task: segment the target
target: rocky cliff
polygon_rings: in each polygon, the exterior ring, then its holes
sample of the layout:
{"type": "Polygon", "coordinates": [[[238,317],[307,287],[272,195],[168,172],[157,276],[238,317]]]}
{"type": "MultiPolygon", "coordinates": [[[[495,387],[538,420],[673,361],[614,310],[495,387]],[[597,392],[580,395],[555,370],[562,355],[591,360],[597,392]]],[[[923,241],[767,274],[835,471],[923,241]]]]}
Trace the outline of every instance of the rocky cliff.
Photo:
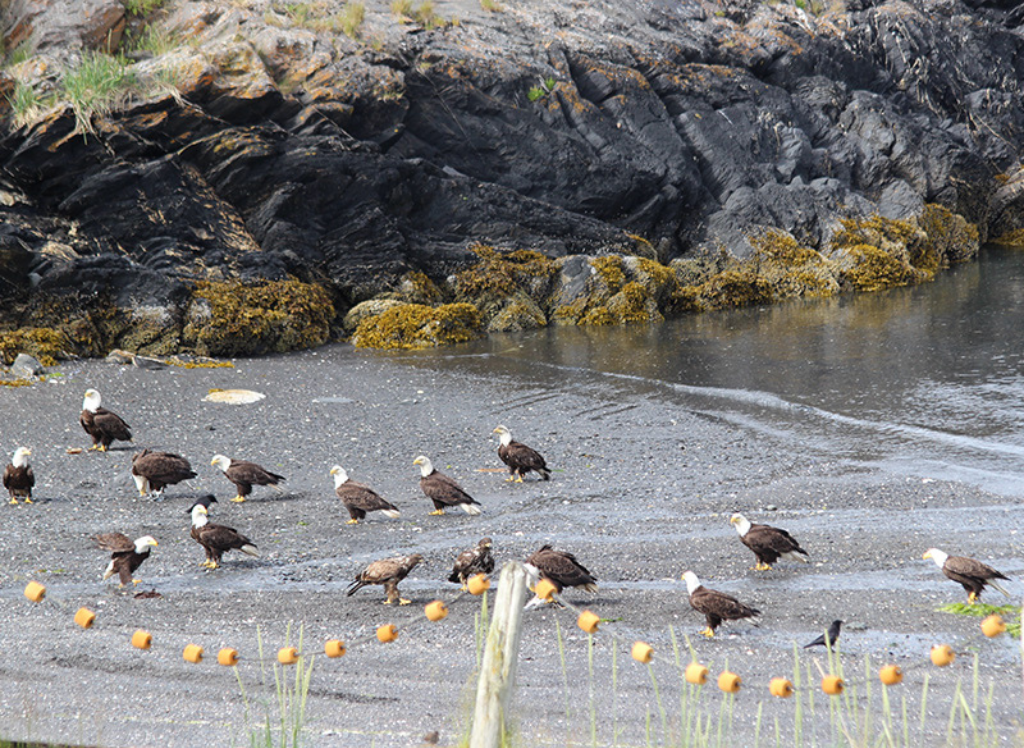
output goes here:
{"type": "Polygon", "coordinates": [[[519,329],[552,323],[597,324],[644,322],[687,311],[920,282],[949,264],[972,258],[983,240],[1019,243],[1024,230],[1024,177],[1019,164],[1024,135],[1024,8],[1007,1],[737,0],[480,0],[368,2],[240,0],[8,0],[1,12],[4,48],[0,94],[0,351],[101,353],[116,345],[149,354],[184,350],[225,355],[290,349],[355,331],[359,345],[432,344],[496,329],[519,329]]]}

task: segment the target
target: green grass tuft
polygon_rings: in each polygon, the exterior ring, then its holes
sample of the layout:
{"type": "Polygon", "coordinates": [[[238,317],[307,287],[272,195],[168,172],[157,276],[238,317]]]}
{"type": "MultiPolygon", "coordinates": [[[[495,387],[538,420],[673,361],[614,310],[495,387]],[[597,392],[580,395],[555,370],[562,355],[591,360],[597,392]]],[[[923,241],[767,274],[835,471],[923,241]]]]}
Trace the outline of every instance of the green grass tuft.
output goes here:
{"type": "Polygon", "coordinates": [[[960,603],[952,603],[939,607],[938,611],[959,615],[983,618],[995,614],[1002,616],[1005,620],[1008,634],[1019,639],[1021,632],[1021,609],[1013,604],[998,606],[979,602],[974,604],[960,603]]]}
{"type": "Polygon", "coordinates": [[[80,132],[93,132],[91,120],[93,115],[107,113],[137,85],[137,81],[126,60],[122,57],[87,51],[83,53],[82,58],[78,66],[66,72],[62,84],[62,95],[71,105],[74,110],[80,132]]]}

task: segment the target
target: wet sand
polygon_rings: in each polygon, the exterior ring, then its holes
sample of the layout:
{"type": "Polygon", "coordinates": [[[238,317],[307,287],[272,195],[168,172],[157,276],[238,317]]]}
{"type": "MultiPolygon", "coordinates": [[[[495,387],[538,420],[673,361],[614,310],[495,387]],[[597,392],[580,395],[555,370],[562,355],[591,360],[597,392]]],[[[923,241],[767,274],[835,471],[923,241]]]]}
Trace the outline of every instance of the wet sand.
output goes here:
{"type": "MultiPolygon", "coordinates": [[[[912,715],[924,672],[930,673],[929,727],[944,736],[955,678],[971,676],[970,655],[941,672],[923,664],[933,643],[976,642],[977,620],[935,611],[966,596],[921,555],[930,545],[982,558],[1016,579],[1023,569],[1018,501],[955,482],[897,476],[864,467],[822,445],[729,422],[672,389],[580,371],[557,371],[501,356],[473,359],[444,354],[373,355],[339,345],[299,354],[238,362],[236,369],[146,371],[96,362],[68,363],[54,382],[0,392],[3,451],[29,445],[38,481],[34,506],[3,506],[0,630],[3,650],[0,736],[111,746],[245,746],[245,710],[259,716],[271,691],[261,683],[278,648],[301,628],[307,652],[320,652],[325,639],[358,640],[383,623],[411,620],[431,599],[454,597],[458,587],[445,581],[456,553],[489,534],[499,562],[523,558],[545,542],[573,552],[600,579],[600,593],[567,592],[567,599],[614,621],[595,637],[594,678],[588,675],[587,639],[569,613],[546,609],[527,612],[513,720],[523,745],[590,744],[590,704],[595,704],[599,744],[645,745],[644,716],[658,712],[649,669],[628,659],[628,644],[642,637],[667,656],[671,651],[669,627],[690,638],[698,657],[716,673],[728,664],[748,685],[737,697],[734,745],[751,745],[758,702],[764,702],[764,724],[792,728],[794,703],[768,697],[768,678],[792,672],[793,644],[811,641],[834,617],[849,621],[842,640],[847,668],[860,673],[865,655],[909,667],[905,689],[912,715]],[[91,535],[112,531],[156,537],[160,544],[137,574],[160,598],[139,599],[99,580],[109,556],[91,545],[91,535]],[[260,545],[260,559],[229,553],[219,571],[201,570],[202,550],[189,538],[187,508],[208,491],[219,498],[211,520],[237,528],[260,545]],[[751,571],[754,560],[727,521],[733,510],[791,531],[811,554],[811,564],[780,563],[771,573],[751,571]],[[685,570],[763,610],[762,624],[726,623],[712,642],[696,636],[704,620],[689,607],[680,574],[685,570]],[[77,420],[83,393],[91,386],[133,426],[135,441],[106,453],[67,454],[67,448],[89,446],[77,420]],[[177,452],[189,458],[199,477],[168,489],[163,500],[139,497],[129,474],[131,454],[145,447],[177,452]],[[426,558],[400,588],[415,604],[397,611],[383,605],[380,587],[344,596],[348,581],[372,559],[413,552],[426,558]],[[483,504],[484,515],[430,517],[413,458],[425,453],[483,504]],[[398,521],[374,515],[359,526],[348,526],[327,471],[336,463],[401,507],[398,521]],[[544,454],[555,471],[551,482],[505,483],[491,431],[499,422],[544,454]],[[232,504],[233,486],[208,462],[215,452],[258,462],[287,477],[283,496],[261,487],[244,504],[232,504]],[[201,401],[213,387],[254,389],[268,396],[258,403],[238,407],[201,401]],[[239,677],[213,660],[223,645],[240,650],[239,677]],[[48,585],[48,599],[36,606],[21,595],[30,578],[48,585]],[[80,605],[98,612],[95,627],[83,631],[71,621],[80,605]],[[182,648],[192,642],[203,645],[208,657],[198,666],[183,661],[182,648]],[[152,650],[135,650],[128,642],[136,627],[154,634],[152,650]],[[565,642],[565,675],[558,649],[556,617],[565,642]],[[257,637],[261,637],[268,668],[261,677],[257,637]]],[[[466,723],[474,676],[476,599],[461,599],[443,623],[418,625],[391,645],[367,643],[338,660],[317,657],[308,706],[309,746],[409,746],[436,730],[442,745],[454,745],[466,723]]],[[[997,678],[993,717],[1002,736],[1016,736],[1021,724],[1020,659],[1015,643],[1005,638],[977,645],[983,685],[997,678]]],[[[671,714],[676,714],[678,674],[658,662],[653,667],[671,714]]],[[[818,692],[818,723],[828,725],[824,697],[818,692]]],[[[717,715],[719,694],[703,695],[717,715]]]]}

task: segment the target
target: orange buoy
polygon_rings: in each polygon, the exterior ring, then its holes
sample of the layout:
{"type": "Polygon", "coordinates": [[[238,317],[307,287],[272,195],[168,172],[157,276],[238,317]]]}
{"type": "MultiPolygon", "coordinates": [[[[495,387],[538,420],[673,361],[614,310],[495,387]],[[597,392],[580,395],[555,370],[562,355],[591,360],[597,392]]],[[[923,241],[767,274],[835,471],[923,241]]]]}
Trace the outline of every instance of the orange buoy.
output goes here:
{"type": "Polygon", "coordinates": [[[556,586],[550,579],[541,579],[535,587],[535,593],[537,597],[547,601],[551,601],[553,596],[558,591],[556,586]]]}
{"type": "Polygon", "coordinates": [[[135,648],[146,650],[150,648],[152,644],[152,635],[145,630],[139,629],[134,632],[131,641],[132,646],[137,647],[135,648]]]}
{"type": "Polygon", "coordinates": [[[425,614],[428,620],[435,622],[444,619],[448,614],[448,609],[445,603],[440,600],[436,600],[425,606],[425,614]]]}
{"type": "Polygon", "coordinates": [[[691,662],[686,668],[684,672],[684,678],[689,683],[697,685],[705,685],[708,673],[708,668],[697,662],[691,662]]]}
{"type": "Polygon", "coordinates": [[[1006,626],[1001,616],[997,614],[993,614],[986,617],[981,623],[981,628],[984,635],[989,638],[993,638],[1000,635],[1006,631],[1006,626]]]}
{"type": "Polygon", "coordinates": [[[902,682],[903,678],[903,674],[901,668],[897,665],[891,664],[882,668],[879,674],[881,682],[886,685],[896,685],[902,682]]]}
{"type": "Polygon", "coordinates": [[[341,640],[330,640],[325,643],[325,652],[328,657],[335,658],[343,656],[346,652],[346,648],[344,644],[341,640]]]}
{"type": "Polygon", "coordinates": [[[218,663],[223,666],[234,666],[238,664],[239,658],[239,654],[237,650],[229,647],[225,647],[219,650],[217,658],[218,663]]]}
{"type": "Polygon", "coordinates": [[[793,686],[792,682],[784,678],[773,678],[770,682],[769,688],[771,696],[772,695],[779,698],[789,698],[793,693],[793,686]]]}
{"type": "Polygon", "coordinates": [[[284,647],[278,650],[278,662],[285,665],[295,664],[298,660],[299,656],[298,649],[293,646],[291,647],[284,647]]]}
{"type": "Polygon", "coordinates": [[[30,581],[26,586],[24,590],[24,596],[33,602],[39,603],[44,599],[46,592],[46,587],[38,582],[30,581]]]}
{"type": "Polygon", "coordinates": [[[75,623],[82,627],[83,629],[87,629],[91,627],[95,621],[96,615],[94,612],[82,606],[76,613],[74,619],[75,623]]]}
{"type": "Polygon", "coordinates": [[[183,658],[187,661],[196,664],[200,663],[202,660],[204,651],[202,646],[194,644],[188,644],[183,651],[183,658]]]}
{"type": "Polygon", "coordinates": [[[648,644],[641,641],[636,641],[632,647],[631,651],[631,655],[634,660],[643,663],[647,663],[651,662],[653,655],[653,648],[648,644]]]}
{"type": "Polygon", "coordinates": [[[589,634],[593,634],[597,632],[600,621],[600,617],[596,614],[586,609],[578,615],[577,624],[580,629],[589,634]]]}
{"type": "Polygon", "coordinates": [[[717,682],[719,689],[727,693],[735,693],[739,691],[741,684],[741,678],[736,674],[729,671],[725,671],[720,674],[717,682]]]}
{"type": "Polygon", "coordinates": [[[839,676],[831,675],[827,675],[822,680],[821,687],[824,692],[829,695],[838,695],[842,693],[844,689],[844,685],[843,681],[839,676]]]}
{"type": "Polygon", "coordinates": [[[955,653],[949,645],[945,644],[933,646],[930,653],[931,660],[934,665],[941,667],[947,666],[953,662],[955,658],[955,653]]]}
{"type": "Polygon", "coordinates": [[[386,624],[379,627],[376,632],[376,635],[379,641],[383,643],[388,643],[394,641],[397,637],[398,633],[394,624],[386,624]]]}
{"type": "Polygon", "coordinates": [[[479,573],[471,577],[467,582],[467,588],[470,593],[477,596],[482,594],[490,588],[491,584],[490,580],[485,573],[479,573]]]}

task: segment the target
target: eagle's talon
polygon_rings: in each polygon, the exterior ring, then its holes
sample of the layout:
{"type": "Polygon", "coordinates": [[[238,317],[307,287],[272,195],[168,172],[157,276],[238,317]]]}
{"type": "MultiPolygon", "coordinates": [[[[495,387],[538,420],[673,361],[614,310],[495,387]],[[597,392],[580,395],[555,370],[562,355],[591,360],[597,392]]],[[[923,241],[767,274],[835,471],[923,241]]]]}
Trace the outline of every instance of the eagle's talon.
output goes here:
{"type": "Polygon", "coordinates": [[[699,634],[707,638],[714,638],[714,631],[709,627],[700,631],[699,634]]]}
{"type": "Polygon", "coordinates": [[[411,604],[412,601],[408,599],[399,598],[398,602],[399,606],[403,606],[411,604]]]}
{"type": "Polygon", "coordinates": [[[237,503],[241,503],[246,501],[245,497],[241,496],[237,496],[229,500],[232,502],[237,503]]]}
{"type": "Polygon", "coordinates": [[[359,524],[359,520],[357,519],[351,519],[347,521],[346,522],[347,525],[355,525],[359,524]]]}
{"type": "Polygon", "coordinates": [[[436,510],[429,512],[429,516],[441,516],[445,514],[445,513],[444,509],[436,509],[436,510]]]}
{"type": "Polygon", "coordinates": [[[16,497],[12,497],[9,503],[12,505],[16,505],[19,503],[16,497]]]}
{"type": "Polygon", "coordinates": [[[34,503],[30,497],[25,497],[23,501],[23,503],[28,504],[32,504],[34,503]]]}

